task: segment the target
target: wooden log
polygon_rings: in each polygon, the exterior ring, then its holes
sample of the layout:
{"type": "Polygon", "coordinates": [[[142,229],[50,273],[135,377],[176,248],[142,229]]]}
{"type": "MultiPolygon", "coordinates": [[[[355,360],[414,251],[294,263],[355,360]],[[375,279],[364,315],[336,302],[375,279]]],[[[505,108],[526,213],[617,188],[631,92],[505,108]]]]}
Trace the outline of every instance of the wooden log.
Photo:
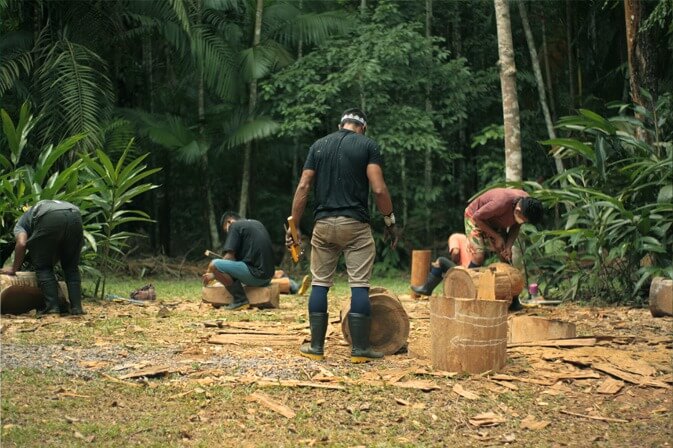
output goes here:
{"type": "Polygon", "coordinates": [[[478,279],[481,274],[479,270],[468,269],[461,267],[455,267],[446,272],[443,284],[443,296],[447,298],[451,297],[473,299],[477,297],[477,291],[478,279]]]}
{"type": "MultiPolygon", "coordinates": [[[[376,293],[370,295],[371,311],[370,345],[375,350],[381,352],[385,355],[395,354],[407,344],[410,328],[409,318],[403,306],[399,300],[394,294],[388,293],[376,293]]],[[[352,344],[347,315],[350,309],[350,303],[348,302],[341,308],[341,328],[344,339],[350,344],[352,344]]]]}
{"type": "Polygon", "coordinates": [[[509,276],[503,272],[499,272],[494,268],[489,267],[481,271],[481,275],[478,277],[477,292],[477,299],[482,300],[504,300],[511,304],[512,299],[511,290],[511,286],[509,276]]]}
{"type": "Polygon", "coordinates": [[[517,297],[523,290],[525,286],[525,281],[524,276],[521,271],[517,268],[507,263],[498,262],[489,265],[488,268],[495,268],[497,272],[501,272],[507,275],[509,278],[511,290],[510,291],[511,297],[517,297]]]}
{"type": "MultiPolygon", "coordinates": [[[[430,269],[430,265],[432,261],[431,256],[431,250],[412,250],[412,256],[411,279],[410,284],[413,286],[419,286],[424,284],[427,278],[430,269]]],[[[418,297],[417,293],[412,292],[413,297],[418,297]]]]}
{"type": "MultiPolygon", "coordinates": [[[[279,308],[279,289],[278,285],[273,283],[266,287],[262,287],[244,286],[245,292],[251,306],[262,308],[279,308]]],[[[218,307],[232,303],[232,296],[224,286],[216,282],[213,286],[207,286],[202,288],[202,298],[203,302],[209,303],[216,307],[218,307]]]]}
{"type": "Polygon", "coordinates": [[[507,351],[507,313],[508,305],[506,301],[435,297],[430,297],[430,329],[432,348],[432,363],[434,368],[441,370],[474,373],[481,373],[489,371],[497,371],[505,366],[507,351]]]}
{"type": "MultiPolygon", "coordinates": [[[[38,285],[36,276],[34,272],[17,272],[15,276],[4,275],[0,274],[0,313],[17,315],[29,312],[34,309],[37,310],[45,308],[45,301],[44,296],[38,285]]],[[[59,299],[62,307],[67,307],[67,302],[68,296],[66,284],[63,282],[58,282],[59,288],[59,299]]]]}
{"type": "Polygon", "coordinates": [[[287,277],[281,277],[279,278],[273,278],[271,281],[272,284],[277,284],[279,289],[279,293],[282,294],[290,294],[290,279],[287,277]]]}
{"type": "Polygon", "coordinates": [[[562,339],[571,339],[576,337],[576,325],[573,323],[533,316],[514,316],[509,319],[508,343],[514,343],[562,339]]]}
{"type": "Polygon", "coordinates": [[[673,316],[673,280],[662,277],[654,277],[651,282],[649,294],[649,308],[653,317],[673,316]]]}

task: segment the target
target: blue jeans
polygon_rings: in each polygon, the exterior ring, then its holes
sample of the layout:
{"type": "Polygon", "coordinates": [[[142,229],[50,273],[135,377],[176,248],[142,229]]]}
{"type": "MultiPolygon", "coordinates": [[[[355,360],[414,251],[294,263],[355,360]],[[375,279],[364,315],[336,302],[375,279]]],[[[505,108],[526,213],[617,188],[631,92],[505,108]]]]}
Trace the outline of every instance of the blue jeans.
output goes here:
{"type": "Polygon", "coordinates": [[[213,266],[219,271],[230,275],[234,280],[238,280],[245,285],[254,286],[266,286],[270,283],[270,279],[260,279],[252,275],[248,267],[244,262],[224,259],[217,259],[212,262],[213,266]]]}

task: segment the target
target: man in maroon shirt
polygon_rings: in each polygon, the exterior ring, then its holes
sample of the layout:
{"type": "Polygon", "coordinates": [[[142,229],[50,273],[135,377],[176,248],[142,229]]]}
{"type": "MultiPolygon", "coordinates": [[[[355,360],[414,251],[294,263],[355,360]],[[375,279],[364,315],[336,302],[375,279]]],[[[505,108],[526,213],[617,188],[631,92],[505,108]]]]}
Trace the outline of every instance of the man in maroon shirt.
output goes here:
{"type": "Polygon", "coordinates": [[[465,210],[465,233],[468,239],[467,249],[471,256],[470,268],[479,267],[484,263],[486,251],[497,252],[501,259],[510,262],[512,255],[512,247],[518,235],[521,224],[528,222],[534,225],[538,224],[542,219],[543,211],[540,201],[530,197],[524,190],[501,188],[494,188],[484,193],[471,202],[465,210]]]}

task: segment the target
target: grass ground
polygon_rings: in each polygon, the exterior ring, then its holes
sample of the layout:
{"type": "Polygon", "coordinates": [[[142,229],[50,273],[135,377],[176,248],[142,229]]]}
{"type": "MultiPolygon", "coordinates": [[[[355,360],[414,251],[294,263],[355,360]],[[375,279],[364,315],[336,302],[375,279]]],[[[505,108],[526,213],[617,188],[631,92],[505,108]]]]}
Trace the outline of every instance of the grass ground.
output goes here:
{"type": "MultiPolygon", "coordinates": [[[[507,365],[501,373],[514,379],[499,380],[492,375],[457,375],[434,371],[426,354],[411,348],[428,337],[428,302],[409,299],[405,280],[384,280],[378,283],[399,295],[411,319],[410,350],[367,365],[350,365],[349,348],[341,337],[339,323],[332,319],[325,362],[313,362],[297,356],[297,344],[208,344],[209,338],[224,329],[246,328],[299,338],[308,334],[305,297],[282,296],[280,310],[223,311],[201,303],[200,283],[196,279],[188,281],[151,280],[157,289],[158,302],[142,306],[103,300],[85,302],[87,316],[62,318],[53,316],[38,320],[29,315],[2,318],[1,418],[3,447],[82,446],[159,446],[503,446],[624,446],[653,447],[670,446],[672,433],[671,364],[671,318],[652,319],[646,309],[566,307],[526,311],[575,322],[581,335],[604,336],[595,347],[576,349],[509,348],[507,365]],[[604,382],[617,380],[595,368],[599,363],[617,365],[634,375],[615,394],[599,393],[604,382]],[[152,368],[161,373],[156,376],[133,378],[133,373],[152,368]],[[275,410],[264,399],[281,406],[275,410]]],[[[112,279],[106,290],[123,297],[149,280],[112,279]]],[[[330,314],[333,319],[348,296],[348,286],[341,281],[330,291],[330,314]]]]}

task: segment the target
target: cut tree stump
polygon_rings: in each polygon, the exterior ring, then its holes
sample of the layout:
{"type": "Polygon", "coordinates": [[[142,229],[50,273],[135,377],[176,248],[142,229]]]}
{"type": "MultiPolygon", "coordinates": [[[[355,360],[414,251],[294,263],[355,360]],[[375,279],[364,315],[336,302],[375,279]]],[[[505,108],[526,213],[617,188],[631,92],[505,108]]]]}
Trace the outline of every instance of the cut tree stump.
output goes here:
{"type": "MultiPolygon", "coordinates": [[[[396,353],[406,346],[408,340],[410,329],[410,325],[409,318],[403,306],[397,297],[391,293],[376,293],[370,295],[371,311],[370,344],[372,349],[381,352],[385,355],[391,355],[396,353]]],[[[342,308],[340,312],[342,333],[345,340],[350,344],[352,344],[347,315],[350,309],[350,302],[347,302],[342,308]]]]}
{"type": "Polygon", "coordinates": [[[528,316],[514,316],[509,319],[508,343],[514,343],[563,339],[571,339],[576,337],[576,327],[574,323],[557,320],[547,319],[542,317],[528,316]]]}
{"type": "MultiPolygon", "coordinates": [[[[44,308],[45,304],[44,296],[37,283],[37,279],[34,272],[17,272],[15,276],[4,275],[0,274],[0,313],[17,315],[44,308]]],[[[65,282],[58,282],[59,286],[59,298],[62,306],[67,306],[67,288],[65,282]]]]}
{"type": "Polygon", "coordinates": [[[435,369],[471,373],[482,373],[488,371],[497,371],[504,367],[507,355],[507,316],[508,302],[499,300],[483,300],[432,296],[430,300],[430,329],[432,348],[432,364],[435,369]]]}
{"type": "Polygon", "coordinates": [[[443,284],[443,295],[446,299],[450,297],[457,298],[475,299],[477,296],[477,292],[478,278],[480,274],[479,270],[467,269],[463,267],[456,267],[451,269],[446,273],[443,284]]]}
{"type": "Polygon", "coordinates": [[[673,280],[662,277],[654,277],[652,280],[649,293],[649,308],[653,317],[673,316],[673,280]]]}
{"type": "MultiPolygon", "coordinates": [[[[279,289],[278,285],[273,283],[266,287],[262,287],[244,286],[245,292],[251,306],[262,308],[279,308],[279,289]]],[[[209,303],[217,308],[231,303],[233,298],[224,286],[217,282],[210,286],[202,287],[202,298],[203,302],[209,303]]]]}
{"type": "MultiPolygon", "coordinates": [[[[410,284],[413,286],[419,286],[424,285],[430,269],[430,265],[432,261],[431,256],[431,250],[412,250],[412,256],[411,277],[410,284]]],[[[419,297],[414,291],[411,295],[415,298],[419,297]]]]}

